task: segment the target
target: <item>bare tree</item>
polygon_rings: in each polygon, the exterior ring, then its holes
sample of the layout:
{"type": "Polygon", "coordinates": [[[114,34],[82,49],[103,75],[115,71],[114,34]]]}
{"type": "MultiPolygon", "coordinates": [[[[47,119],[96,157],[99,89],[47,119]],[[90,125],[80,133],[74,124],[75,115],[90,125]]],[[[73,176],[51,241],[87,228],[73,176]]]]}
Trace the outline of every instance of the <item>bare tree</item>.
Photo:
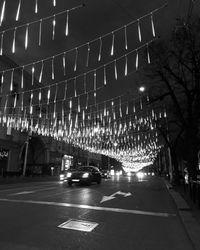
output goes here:
{"type": "Polygon", "coordinates": [[[183,157],[187,164],[187,168],[190,176],[194,181],[197,175],[198,157],[198,153],[200,141],[200,136],[199,132],[200,128],[200,31],[200,19],[198,18],[187,24],[183,22],[174,30],[170,41],[162,41],[151,46],[149,49],[151,56],[151,63],[144,75],[150,79],[149,83],[150,95],[152,97],[151,102],[162,101],[165,105],[168,112],[168,127],[161,122],[157,122],[157,127],[174,154],[179,140],[185,145],[185,149],[183,157]]]}

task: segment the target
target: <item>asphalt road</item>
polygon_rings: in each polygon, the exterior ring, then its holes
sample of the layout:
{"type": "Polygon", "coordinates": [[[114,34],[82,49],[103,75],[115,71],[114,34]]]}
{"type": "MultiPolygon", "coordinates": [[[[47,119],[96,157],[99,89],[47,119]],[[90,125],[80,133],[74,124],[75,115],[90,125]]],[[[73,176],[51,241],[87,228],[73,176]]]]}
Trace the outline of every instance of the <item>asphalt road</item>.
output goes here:
{"type": "Polygon", "coordinates": [[[72,187],[64,186],[59,182],[45,182],[23,183],[2,185],[0,192],[0,250],[35,250],[37,249],[54,250],[68,249],[77,250],[134,250],[189,250],[193,248],[179,216],[176,206],[163,181],[157,177],[146,176],[143,180],[138,180],[134,177],[124,177],[113,177],[110,179],[104,179],[100,185],[96,184],[89,186],[85,186],[73,185],[72,187]]]}

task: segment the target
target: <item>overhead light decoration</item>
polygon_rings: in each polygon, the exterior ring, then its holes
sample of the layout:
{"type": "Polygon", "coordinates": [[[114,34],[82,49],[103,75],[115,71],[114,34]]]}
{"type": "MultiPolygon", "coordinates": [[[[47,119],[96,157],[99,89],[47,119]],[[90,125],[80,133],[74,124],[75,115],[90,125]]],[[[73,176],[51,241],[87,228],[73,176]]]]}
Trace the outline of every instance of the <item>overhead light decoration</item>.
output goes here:
{"type": "MultiPolygon", "coordinates": [[[[138,70],[139,64],[139,51],[142,49],[147,49],[147,60],[150,64],[150,57],[148,49],[149,44],[157,39],[155,36],[155,29],[153,19],[153,13],[164,7],[163,6],[146,15],[94,40],[72,49],[35,62],[10,69],[4,70],[1,75],[1,93],[4,93],[4,80],[5,74],[9,74],[10,78],[10,92],[5,94],[0,95],[3,105],[2,110],[5,112],[0,112],[0,121],[1,125],[16,129],[22,131],[30,131],[39,135],[46,136],[50,136],[58,140],[62,140],[82,149],[114,158],[121,162],[126,167],[140,167],[152,162],[161,146],[159,142],[158,135],[155,124],[156,119],[166,119],[166,111],[148,108],[144,109],[145,103],[141,98],[127,101],[123,101],[121,96],[111,100],[104,101],[102,104],[97,102],[98,90],[108,85],[107,71],[107,67],[112,65],[114,79],[118,80],[120,76],[117,71],[119,60],[123,61],[124,65],[124,77],[129,74],[128,56],[135,55],[135,70],[138,70]],[[38,82],[42,84],[44,67],[46,61],[51,60],[51,80],[55,80],[55,76],[54,61],[56,57],[61,58],[63,71],[63,75],[66,75],[66,55],[71,51],[75,52],[73,71],[77,71],[79,55],[79,49],[85,46],[87,49],[85,66],[88,68],[91,54],[91,43],[98,42],[99,50],[97,59],[100,63],[102,56],[103,38],[112,34],[112,42],[109,56],[113,57],[115,54],[115,45],[116,33],[120,30],[124,30],[124,48],[127,53],[117,58],[96,68],[59,82],[40,85],[35,81],[35,72],[39,72],[38,82]],[[127,27],[136,23],[137,27],[139,42],[142,43],[141,20],[146,17],[150,17],[153,39],[135,49],[128,51],[128,45],[127,27]],[[32,89],[24,90],[24,71],[27,67],[31,68],[31,83],[32,89]],[[20,82],[21,90],[14,94],[14,79],[15,71],[20,71],[21,77],[20,82]],[[74,83],[74,96],[67,97],[67,89],[70,82],[74,83]],[[82,80],[83,88],[83,92],[80,94],[77,88],[77,78],[82,80]],[[92,74],[93,87],[89,89],[88,80],[92,74]],[[58,95],[59,89],[63,90],[63,95],[59,100],[58,95]],[[14,95],[12,106],[8,107],[9,102],[14,95]],[[99,78],[102,74],[101,81],[101,87],[99,78]],[[26,101],[29,97],[29,102],[27,106],[26,101]]],[[[65,34],[67,37],[69,30],[69,11],[79,8],[84,5],[81,5],[45,18],[6,30],[0,32],[0,54],[3,55],[3,45],[4,33],[10,31],[14,31],[12,41],[12,53],[14,54],[16,50],[16,45],[17,31],[19,27],[25,27],[24,48],[28,50],[29,44],[29,30],[33,24],[39,23],[38,44],[41,45],[42,37],[42,23],[47,19],[52,19],[52,39],[55,40],[56,24],[56,16],[67,12],[65,34]]],[[[0,25],[3,21],[5,12],[5,1],[4,0],[0,14],[0,25]]],[[[19,0],[16,15],[16,21],[19,20],[21,5],[21,0],[19,0]]],[[[35,0],[35,13],[38,13],[38,1],[35,0]]],[[[56,7],[56,1],[53,0],[53,6],[56,7]]]]}

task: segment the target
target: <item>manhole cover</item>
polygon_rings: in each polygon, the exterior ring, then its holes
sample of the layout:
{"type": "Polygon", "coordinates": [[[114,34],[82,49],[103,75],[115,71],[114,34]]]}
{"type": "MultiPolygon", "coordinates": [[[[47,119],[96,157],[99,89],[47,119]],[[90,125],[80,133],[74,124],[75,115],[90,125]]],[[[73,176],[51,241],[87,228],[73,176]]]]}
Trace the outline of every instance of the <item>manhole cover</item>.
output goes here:
{"type": "Polygon", "coordinates": [[[63,223],[58,226],[60,228],[75,230],[81,231],[90,232],[98,225],[98,223],[86,221],[80,220],[78,220],[71,219],[63,223]]]}

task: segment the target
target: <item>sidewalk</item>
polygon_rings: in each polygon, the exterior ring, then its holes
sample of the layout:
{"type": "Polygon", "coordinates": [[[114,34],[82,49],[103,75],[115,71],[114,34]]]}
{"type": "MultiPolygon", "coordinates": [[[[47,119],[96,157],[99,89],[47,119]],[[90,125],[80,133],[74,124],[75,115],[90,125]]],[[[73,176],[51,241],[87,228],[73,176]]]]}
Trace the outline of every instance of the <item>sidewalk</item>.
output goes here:
{"type": "Polygon", "coordinates": [[[0,185],[3,184],[13,184],[20,183],[37,182],[54,181],[59,181],[59,176],[30,176],[26,177],[20,176],[8,176],[6,177],[0,177],[0,185]]]}
{"type": "Polygon", "coordinates": [[[200,209],[197,205],[192,203],[187,196],[184,195],[183,190],[179,187],[173,188],[171,184],[167,181],[165,179],[165,183],[176,205],[181,219],[184,225],[189,237],[193,244],[194,248],[194,249],[199,250],[200,248],[200,209]]]}

